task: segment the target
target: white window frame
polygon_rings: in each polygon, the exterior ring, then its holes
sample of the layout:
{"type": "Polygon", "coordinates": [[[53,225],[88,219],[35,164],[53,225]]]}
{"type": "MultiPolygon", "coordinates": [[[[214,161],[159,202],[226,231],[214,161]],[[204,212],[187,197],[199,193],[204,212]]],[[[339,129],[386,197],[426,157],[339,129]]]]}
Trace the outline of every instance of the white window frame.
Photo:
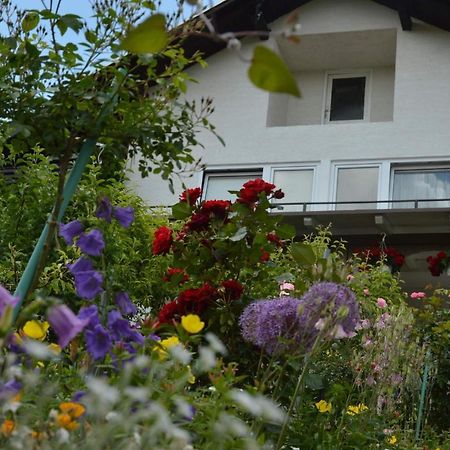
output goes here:
{"type": "Polygon", "coordinates": [[[370,120],[372,81],[372,70],[368,69],[363,70],[328,71],[325,72],[324,92],[323,97],[323,103],[322,124],[343,124],[354,123],[369,122],[370,120]],[[332,94],[332,85],[334,79],[349,78],[359,78],[364,76],[366,79],[364,98],[364,115],[363,119],[330,121],[331,98],[332,94]]]}
{"type": "MultiPolygon", "coordinates": [[[[407,171],[412,172],[417,171],[417,172],[430,170],[430,171],[438,169],[448,169],[450,172],[450,161],[436,162],[428,163],[428,165],[425,161],[409,162],[397,162],[393,161],[390,165],[389,197],[391,209],[396,209],[397,205],[396,203],[392,203],[393,199],[394,189],[394,182],[395,172],[400,171],[407,171]]],[[[414,200],[410,200],[411,204],[414,200]]],[[[421,208],[419,202],[419,210],[421,208]]],[[[422,208],[426,208],[426,206],[422,206],[422,208]]]]}
{"type": "MultiPolygon", "coordinates": [[[[383,163],[379,161],[377,162],[370,162],[358,161],[358,163],[333,163],[332,168],[332,181],[330,184],[330,196],[331,202],[337,202],[337,197],[338,177],[339,169],[354,169],[361,168],[359,169],[370,168],[378,168],[378,181],[376,201],[382,200],[381,195],[383,191],[383,182],[386,181],[382,171],[383,163]]],[[[379,203],[375,203],[375,209],[379,209],[383,207],[383,204],[379,203]]],[[[337,204],[329,205],[329,210],[336,210],[337,204]]],[[[371,201],[367,201],[367,203],[371,203],[371,201]]]]}
{"type": "MultiPolygon", "coordinates": [[[[300,164],[285,166],[272,166],[270,169],[270,182],[274,184],[275,174],[276,171],[291,171],[308,170],[312,170],[313,174],[312,181],[311,198],[310,202],[315,202],[317,197],[317,185],[318,187],[317,178],[317,170],[319,163],[315,163],[313,164],[309,163],[307,164],[300,164]]],[[[281,186],[276,186],[277,189],[282,188],[281,186]]],[[[283,203],[282,199],[279,203],[283,203]]],[[[304,204],[302,202],[299,206],[304,204]]]]}

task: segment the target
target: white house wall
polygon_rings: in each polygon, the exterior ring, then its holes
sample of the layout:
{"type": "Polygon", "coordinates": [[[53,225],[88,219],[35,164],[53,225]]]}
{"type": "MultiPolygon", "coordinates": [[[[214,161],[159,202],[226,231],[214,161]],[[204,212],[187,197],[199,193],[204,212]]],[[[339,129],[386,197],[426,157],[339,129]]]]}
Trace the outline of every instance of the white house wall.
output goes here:
{"type": "MultiPolygon", "coordinates": [[[[321,188],[316,190],[314,201],[332,201],[332,165],[344,160],[348,162],[397,160],[412,161],[426,159],[437,161],[450,159],[449,145],[450,141],[449,111],[450,99],[450,34],[426,24],[414,22],[412,31],[402,31],[397,12],[368,0],[314,0],[299,9],[302,34],[329,33],[397,28],[395,66],[395,77],[393,67],[378,67],[373,70],[373,100],[371,104],[371,122],[320,124],[316,117],[322,113],[323,101],[313,103],[324,95],[324,76],[322,71],[297,73],[301,89],[309,93],[301,100],[308,106],[301,120],[304,125],[279,126],[284,123],[291,124],[296,113],[296,101],[283,95],[276,98],[252,86],[247,77],[247,64],[232,51],[225,50],[208,58],[208,68],[193,67],[189,73],[200,82],[190,85],[189,95],[192,99],[207,96],[214,98],[215,112],[211,119],[226,142],[225,149],[210,133],[202,133],[199,139],[207,148],[197,153],[210,168],[241,168],[264,167],[266,175],[272,166],[318,163],[316,174],[321,177],[321,188]],[[393,89],[394,95],[384,95],[393,89]]],[[[143,180],[133,175],[130,183],[149,204],[171,204],[176,199],[168,191],[165,183],[156,177],[143,180]]],[[[260,45],[261,41],[248,39],[243,42],[243,56],[248,58],[254,45],[260,45]]],[[[196,186],[202,177],[196,176],[186,182],[190,186],[196,186]]],[[[277,44],[273,38],[263,43],[277,50],[277,44]]],[[[281,18],[272,26],[276,31],[286,18],[281,18]]],[[[380,187],[380,192],[387,192],[386,187],[380,187]]]]}

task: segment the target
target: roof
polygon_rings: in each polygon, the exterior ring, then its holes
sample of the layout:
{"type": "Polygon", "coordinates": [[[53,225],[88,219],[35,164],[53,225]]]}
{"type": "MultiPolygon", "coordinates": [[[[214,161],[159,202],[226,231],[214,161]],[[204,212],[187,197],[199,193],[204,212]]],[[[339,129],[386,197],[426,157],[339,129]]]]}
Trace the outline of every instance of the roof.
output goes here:
{"type": "MultiPolygon", "coordinates": [[[[297,8],[313,0],[225,0],[205,13],[212,22],[219,33],[226,32],[253,31],[269,31],[268,24],[297,8]]],[[[398,12],[401,25],[404,30],[412,30],[412,18],[420,20],[450,32],[450,0],[371,0],[398,12]]],[[[224,43],[200,36],[191,36],[182,44],[188,54],[192,54],[199,49],[207,57],[221,50],[225,47],[224,43]]]]}

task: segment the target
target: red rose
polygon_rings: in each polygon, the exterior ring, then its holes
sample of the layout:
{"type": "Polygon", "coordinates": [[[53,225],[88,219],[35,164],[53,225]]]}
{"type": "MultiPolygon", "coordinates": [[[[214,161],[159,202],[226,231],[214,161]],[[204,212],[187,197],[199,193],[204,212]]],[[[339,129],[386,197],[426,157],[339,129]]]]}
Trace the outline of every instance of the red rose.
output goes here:
{"type": "Polygon", "coordinates": [[[268,252],[263,249],[261,249],[261,253],[260,258],[259,258],[261,262],[266,262],[270,260],[270,256],[269,252],[268,252]]]}
{"type": "Polygon", "coordinates": [[[276,199],[283,199],[285,195],[283,191],[280,189],[276,190],[273,194],[273,197],[276,199]]]}
{"type": "Polygon", "coordinates": [[[163,278],[163,281],[167,282],[171,282],[175,280],[172,279],[175,278],[178,280],[179,284],[183,284],[189,280],[189,276],[188,275],[183,269],[177,268],[169,268],[163,278]]]}
{"type": "Polygon", "coordinates": [[[201,212],[209,215],[212,214],[220,218],[225,218],[229,210],[231,205],[231,201],[219,200],[208,200],[203,203],[201,207],[201,212]]]}
{"type": "Polygon", "coordinates": [[[206,282],[202,287],[193,289],[188,289],[181,292],[177,299],[177,302],[180,306],[184,312],[188,312],[192,313],[201,314],[212,302],[217,296],[217,290],[206,282]]]}
{"type": "Polygon", "coordinates": [[[226,280],[222,282],[222,286],[223,286],[225,290],[224,295],[225,293],[225,300],[229,301],[238,300],[242,296],[244,289],[242,285],[238,282],[236,280],[230,279],[231,280],[226,280]]]}
{"type": "Polygon", "coordinates": [[[186,228],[191,231],[197,231],[197,232],[206,230],[208,227],[210,219],[209,214],[205,214],[204,212],[199,212],[192,215],[189,221],[186,225],[186,228]]]}
{"type": "Polygon", "coordinates": [[[182,314],[182,312],[180,306],[175,300],[164,305],[160,311],[158,317],[158,322],[162,324],[163,323],[170,323],[174,320],[176,315],[178,315],[182,314]]]}
{"type": "Polygon", "coordinates": [[[250,204],[258,201],[260,193],[264,192],[268,195],[272,193],[275,186],[274,184],[268,183],[263,180],[259,178],[257,179],[248,181],[244,184],[242,189],[239,191],[238,200],[240,203],[250,204]]]}
{"type": "Polygon", "coordinates": [[[197,187],[198,188],[189,189],[185,190],[180,196],[179,198],[181,202],[187,202],[192,207],[201,196],[202,192],[201,188],[197,187]]]}
{"type": "Polygon", "coordinates": [[[281,240],[277,235],[275,232],[272,232],[267,234],[267,238],[269,242],[273,242],[276,246],[281,247],[283,244],[281,240]]]}
{"type": "Polygon", "coordinates": [[[154,238],[152,247],[152,251],[154,255],[167,254],[170,250],[173,241],[172,234],[172,230],[165,226],[161,226],[156,230],[154,234],[154,238]]]}

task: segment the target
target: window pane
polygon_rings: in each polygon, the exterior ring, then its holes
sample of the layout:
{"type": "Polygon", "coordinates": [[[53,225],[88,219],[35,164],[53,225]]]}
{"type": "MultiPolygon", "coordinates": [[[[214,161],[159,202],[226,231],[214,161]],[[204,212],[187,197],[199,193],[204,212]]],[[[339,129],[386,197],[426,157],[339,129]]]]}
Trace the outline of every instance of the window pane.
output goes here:
{"type": "Polygon", "coordinates": [[[364,203],[336,205],[336,210],[370,209],[376,208],[376,204],[369,201],[377,201],[378,185],[378,167],[372,167],[370,168],[340,168],[338,172],[336,201],[364,201],[369,203],[364,203]]]}
{"type": "MultiPolygon", "coordinates": [[[[274,173],[273,182],[277,188],[281,188],[285,194],[284,198],[280,200],[273,199],[273,201],[278,203],[293,202],[299,203],[306,202],[311,202],[312,198],[313,172],[312,168],[299,170],[275,170],[274,173]]],[[[303,211],[303,205],[283,205],[283,211],[303,211]]],[[[310,210],[309,205],[307,210],[310,210]]]]}
{"type": "Polygon", "coordinates": [[[349,120],[364,120],[364,104],[366,77],[352,77],[350,78],[333,78],[332,81],[331,104],[330,109],[330,121],[349,120]]]}
{"type": "Polygon", "coordinates": [[[217,199],[230,200],[234,201],[237,197],[233,194],[231,194],[227,191],[239,191],[244,183],[252,179],[263,177],[261,172],[248,173],[224,174],[210,174],[206,175],[206,189],[205,198],[206,200],[217,199]]]}
{"type": "MultiPolygon", "coordinates": [[[[450,169],[437,169],[433,170],[394,171],[393,200],[429,200],[450,198],[450,169]]],[[[433,207],[450,207],[450,202],[446,201],[437,202],[435,201],[422,201],[417,205],[422,208],[433,207]]],[[[408,202],[406,203],[393,203],[392,208],[414,208],[414,202],[408,202]]]]}

